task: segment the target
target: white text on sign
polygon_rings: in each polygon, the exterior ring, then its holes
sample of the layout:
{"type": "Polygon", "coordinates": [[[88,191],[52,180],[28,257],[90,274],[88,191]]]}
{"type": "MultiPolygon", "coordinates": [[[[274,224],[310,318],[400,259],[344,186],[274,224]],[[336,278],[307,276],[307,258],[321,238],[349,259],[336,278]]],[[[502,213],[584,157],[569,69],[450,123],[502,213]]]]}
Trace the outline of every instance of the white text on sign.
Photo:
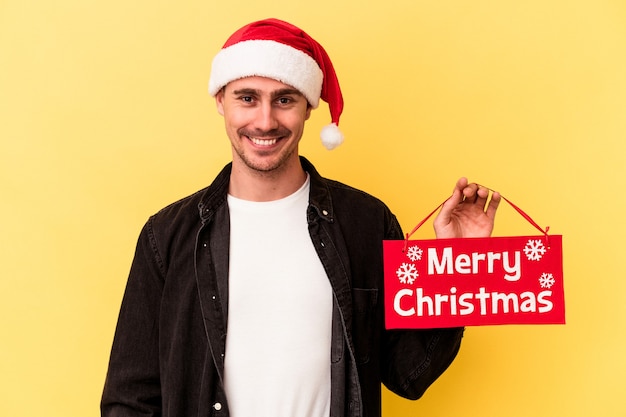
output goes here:
{"type": "Polygon", "coordinates": [[[431,248],[428,248],[428,275],[436,275],[446,274],[451,275],[455,272],[461,274],[477,274],[486,267],[486,274],[493,274],[495,264],[500,262],[505,272],[504,277],[507,281],[516,281],[520,279],[521,275],[521,251],[515,251],[513,255],[514,261],[512,265],[508,251],[502,252],[488,252],[484,253],[474,252],[470,255],[464,253],[454,256],[452,247],[447,247],[443,248],[441,257],[438,256],[436,248],[431,248]]]}

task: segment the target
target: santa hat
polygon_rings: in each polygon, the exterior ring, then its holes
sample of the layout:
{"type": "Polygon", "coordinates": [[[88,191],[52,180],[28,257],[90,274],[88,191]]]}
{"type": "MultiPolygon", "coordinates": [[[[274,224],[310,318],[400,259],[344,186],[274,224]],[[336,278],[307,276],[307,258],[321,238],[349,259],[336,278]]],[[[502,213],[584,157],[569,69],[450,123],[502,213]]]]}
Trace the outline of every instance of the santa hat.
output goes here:
{"type": "Polygon", "coordinates": [[[343,135],[338,128],[339,118],[343,109],[343,100],[337,77],[330,59],[321,45],[303,31],[292,24],[276,19],[266,19],[248,24],[235,32],[226,42],[223,47],[213,60],[209,84],[209,93],[214,96],[231,81],[250,76],[260,76],[274,79],[293,87],[301,92],[313,108],[318,108],[320,98],[328,103],[332,123],[323,128],[321,134],[322,142],[327,149],[333,149],[343,143],[343,135]]]}

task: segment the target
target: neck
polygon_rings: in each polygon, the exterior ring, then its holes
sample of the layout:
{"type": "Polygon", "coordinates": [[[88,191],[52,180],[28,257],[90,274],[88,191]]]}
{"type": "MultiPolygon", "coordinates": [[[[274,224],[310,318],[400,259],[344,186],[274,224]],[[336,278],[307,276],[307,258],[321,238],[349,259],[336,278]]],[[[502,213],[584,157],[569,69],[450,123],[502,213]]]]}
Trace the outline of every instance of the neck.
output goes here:
{"type": "Polygon", "coordinates": [[[297,163],[288,165],[272,171],[260,171],[252,169],[243,164],[237,164],[234,160],[229,185],[229,194],[240,199],[260,202],[277,200],[288,196],[294,193],[303,185],[306,180],[306,173],[303,169],[298,158],[297,163]]]}

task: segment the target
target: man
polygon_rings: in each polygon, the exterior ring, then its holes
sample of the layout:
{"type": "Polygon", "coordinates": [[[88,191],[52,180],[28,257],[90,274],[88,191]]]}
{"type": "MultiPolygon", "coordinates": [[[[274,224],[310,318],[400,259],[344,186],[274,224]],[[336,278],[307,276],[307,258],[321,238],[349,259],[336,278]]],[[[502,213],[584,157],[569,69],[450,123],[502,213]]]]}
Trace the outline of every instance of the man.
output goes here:
{"type": "MultiPolygon", "coordinates": [[[[451,363],[459,348],[463,329],[442,329],[423,331],[385,331],[383,322],[383,279],[382,240],[404,238],[397,220],[382,202],[358,190],[321,177],[309,161],[299,156],[298,148],[306,120],[321,98],[329,103],[332,124],[321,133],[324,144],[330,149],[343,141],[337,125],[344,104],[334,70],[325,50],[304,32],[288,23],[270,18],[247,25],[233,34],[213,61],[209,90],[224,120],[233,158],[209,187],[167,207],[149,219],[141,233],[122,304],[101,405],[103,416],[260,416],[277,417],[380,416],[381,382],[401,396],[416,400],[451,363]]],[[[435,221],[437,237],[489,236],[500,197],[496,192],[487,204],[488,190],[461,179],[435,221]]]]}

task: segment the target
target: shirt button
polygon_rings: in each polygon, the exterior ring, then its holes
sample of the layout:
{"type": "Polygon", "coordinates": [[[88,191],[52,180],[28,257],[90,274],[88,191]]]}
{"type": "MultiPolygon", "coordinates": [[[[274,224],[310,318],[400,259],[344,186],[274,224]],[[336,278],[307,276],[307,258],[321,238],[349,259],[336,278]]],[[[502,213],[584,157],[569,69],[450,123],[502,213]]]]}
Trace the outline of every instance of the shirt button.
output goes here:
{"type": "Polygon", "coordinates": [[[323,210],[322,212],[324,216],[327,216],[328,215],[328,211],[327,210],[323,210]]]}
{"type": "Polygon", "coordinates": [[[222,408],[222,406],[220,402],[216,402],[213,406],[213,407],[216,411],[220,411],[222,408]]]}

